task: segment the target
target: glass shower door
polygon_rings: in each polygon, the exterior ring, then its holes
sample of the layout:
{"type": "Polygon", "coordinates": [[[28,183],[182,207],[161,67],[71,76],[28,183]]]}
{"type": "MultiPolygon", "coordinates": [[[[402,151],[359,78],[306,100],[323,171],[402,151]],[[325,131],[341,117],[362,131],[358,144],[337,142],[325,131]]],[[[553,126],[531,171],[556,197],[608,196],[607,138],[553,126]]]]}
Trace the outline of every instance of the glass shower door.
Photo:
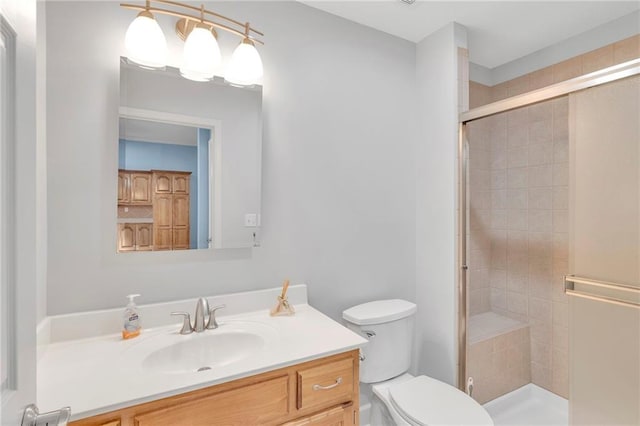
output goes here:
{"type": "Polygon", "coordinates": [[[567,293],[571,295],[569,303],[569,391],[570,397],[569,420],[572,425],[640,425],[640,137],[640,77],[633,77],[575,93],[570,96],[570,185],[569,198],[570,220],[570,248],[569,269],[573,275],[566,278],[567,293]]]}

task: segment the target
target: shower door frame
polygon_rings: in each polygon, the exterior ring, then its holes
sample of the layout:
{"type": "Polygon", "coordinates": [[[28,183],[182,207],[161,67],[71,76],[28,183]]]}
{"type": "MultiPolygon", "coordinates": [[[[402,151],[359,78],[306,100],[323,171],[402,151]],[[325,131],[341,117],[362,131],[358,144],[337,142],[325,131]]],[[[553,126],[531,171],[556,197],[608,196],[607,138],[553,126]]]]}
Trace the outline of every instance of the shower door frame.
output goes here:
{"type": "Polygon", "coordinates": [[[529,92],[468,110],[459,114],[458,161],[458,266],[458,388],[463,391],[467,391],[466,363],[467,345],[467,272],[468,268],[466,248],[467,232],[467,184],[468,162],[466,156],[468,150],[467,129],[467,123],[512,110],[561,97],[579,91],[640,74],[640,57],[633,60],[529,92]]]}

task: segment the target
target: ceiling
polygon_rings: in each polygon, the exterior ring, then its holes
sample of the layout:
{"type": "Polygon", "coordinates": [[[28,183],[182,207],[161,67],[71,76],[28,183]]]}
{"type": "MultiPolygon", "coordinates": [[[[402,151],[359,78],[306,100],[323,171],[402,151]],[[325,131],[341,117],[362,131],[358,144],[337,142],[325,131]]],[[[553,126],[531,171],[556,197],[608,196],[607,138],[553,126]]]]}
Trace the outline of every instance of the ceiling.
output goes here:
{"type": "Polygon", "coordinates": [[[134,141],[195,146],[197,145],[197,128],[193,127],[151,121],[123,118],[119,118],[119,139],[124,139],[134,141]]]}
{"type": "Polygon", "coordinates": [[[640,9],[640,1],[493,1],[435,1],[419,0],[410,5],[398,0],[358,1],[333,1],[299,0],[304,4],[408,40],[416,42],[449,23],[456,21],[467,28],[470,61],[491,69],[529,54],[616,19],[640,9]]]}

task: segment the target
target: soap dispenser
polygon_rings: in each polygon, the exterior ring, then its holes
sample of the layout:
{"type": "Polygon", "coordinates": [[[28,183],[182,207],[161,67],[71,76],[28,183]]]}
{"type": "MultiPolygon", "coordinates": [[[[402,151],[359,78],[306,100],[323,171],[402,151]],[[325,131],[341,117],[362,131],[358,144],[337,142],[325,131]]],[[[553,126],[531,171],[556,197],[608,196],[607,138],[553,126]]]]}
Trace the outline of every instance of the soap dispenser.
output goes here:
{"type": "Polygon", "coordinates": [[[127,296],[129,301],[125,309],[123,317],[122,339],[128,339],[136,337],[140,334],[141,330],[141,326],[140,322],[139,311],[134,299],[141,294],[132,294],[127,296]]]}

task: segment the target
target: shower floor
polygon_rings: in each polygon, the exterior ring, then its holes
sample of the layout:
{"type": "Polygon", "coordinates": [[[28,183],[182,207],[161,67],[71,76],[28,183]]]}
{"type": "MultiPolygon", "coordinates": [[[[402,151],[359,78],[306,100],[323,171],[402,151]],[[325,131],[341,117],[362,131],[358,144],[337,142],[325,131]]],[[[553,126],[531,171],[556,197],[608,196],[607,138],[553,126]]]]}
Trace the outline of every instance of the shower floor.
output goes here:
{"type": "Polygon", "coordinates": [[[568,426],[568,404],[567,400],[533,384],[528,384],[485,404],[484,406],[494,421],[495,426],[531,426],[535,425],[554,426],[568,426]]]}

